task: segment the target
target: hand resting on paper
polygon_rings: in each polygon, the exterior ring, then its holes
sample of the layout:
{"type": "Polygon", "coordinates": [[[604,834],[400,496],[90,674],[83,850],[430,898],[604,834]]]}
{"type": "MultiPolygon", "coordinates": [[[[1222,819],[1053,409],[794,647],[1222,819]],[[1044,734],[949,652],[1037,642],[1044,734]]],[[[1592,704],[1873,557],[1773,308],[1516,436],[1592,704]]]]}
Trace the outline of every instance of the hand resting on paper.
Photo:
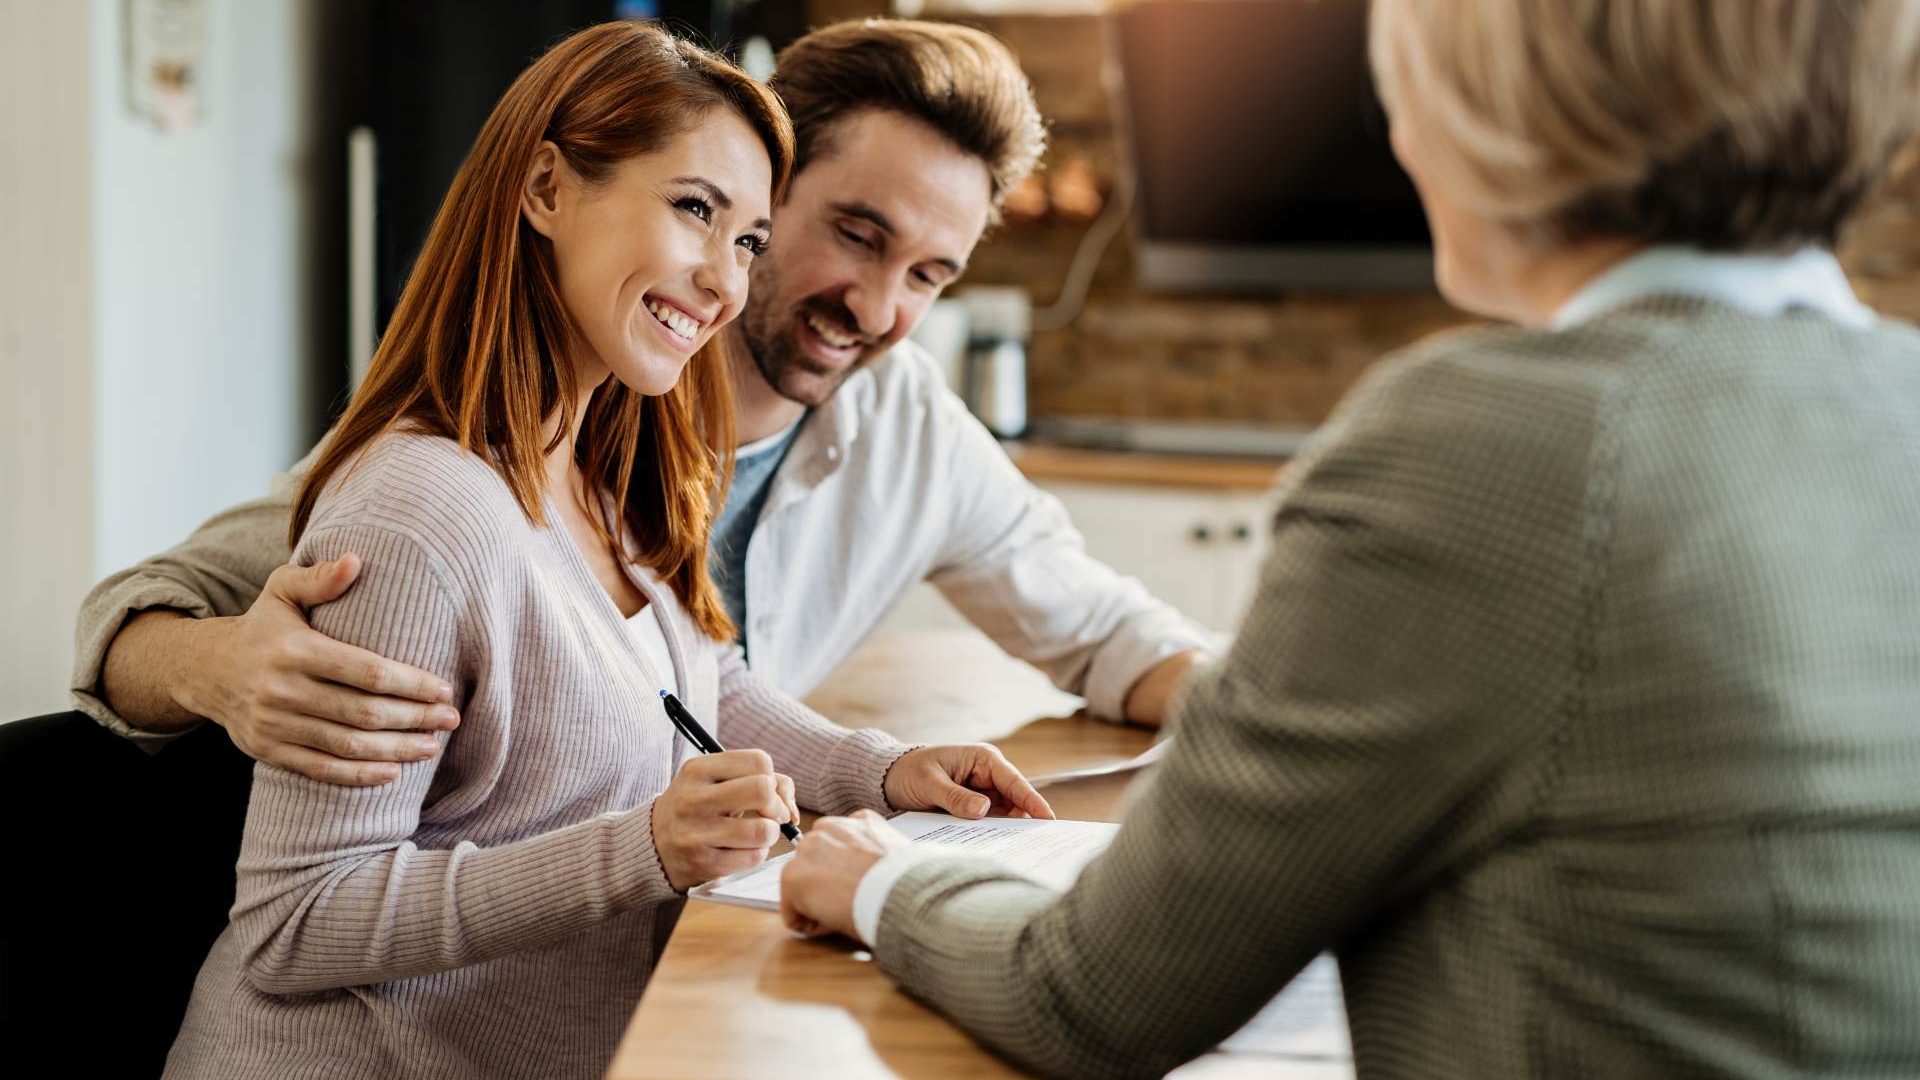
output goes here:
{"type": "Polygon", "coordinates": [[[887,853],[908,847],[912,842],[888,825],[883,817],[871,810],[861,810],[848,817],[819,818],[796,849],[781,878],[781,917],[787,927],[806,936],[822,936],[833,932],[856,938],[853,910],[855,893],[866,872],[887,853]]]}
{"type": "MultiPolygon", "coordinates": [[[[849,817],[825,817],[815,823],[782,873],[781,915],[787,926],[810,937],[835,932],[854,937],[853,899],[862,877],[884,855],[911,843],[876,813],[864,809],[849,817]]],[[[889,770],[883,784],[887,802],[896,809],[944,811],[960,818],[979,819],[993,812],[1012,817],[1054,819],[1052,807],[996,747],[986,744],[963,744],[920,748],[903,755],[889,770]]]]}

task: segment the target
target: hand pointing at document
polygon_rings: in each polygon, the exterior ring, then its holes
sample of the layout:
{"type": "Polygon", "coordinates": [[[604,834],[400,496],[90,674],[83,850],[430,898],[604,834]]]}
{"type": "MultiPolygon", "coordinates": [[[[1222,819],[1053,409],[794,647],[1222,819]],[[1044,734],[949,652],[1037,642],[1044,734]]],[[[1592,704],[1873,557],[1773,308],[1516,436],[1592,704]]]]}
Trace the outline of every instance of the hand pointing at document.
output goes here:
{"type": "Polygon", "coordinates": [[[1009,816],[1051,818],[1055,816],[1049,804],[995,746],[983,743],[932,746],[915,749],[899,757],[884,776],[883,793],[889,805],[898,810],[942,811],[964,818],[980,818],[994,812],[1009,816]]]}

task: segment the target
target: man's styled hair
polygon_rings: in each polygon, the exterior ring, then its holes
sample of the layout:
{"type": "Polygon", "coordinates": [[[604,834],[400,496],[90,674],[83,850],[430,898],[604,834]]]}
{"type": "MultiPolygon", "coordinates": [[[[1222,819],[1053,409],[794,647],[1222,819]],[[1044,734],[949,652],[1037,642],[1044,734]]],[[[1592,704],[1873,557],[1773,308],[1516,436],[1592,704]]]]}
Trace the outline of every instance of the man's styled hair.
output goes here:
{"type": "Polygon", "coordinates": [[[796,173],[817,156],[830,152],[835,124],[865,110],[884,110],[922,121],[987,166],[995,216],[1004,197],[1033,171],[1045,149],[1046,131],[1029,82],[1009,48],[986,32],[960,25],[909,20],[869,19],[836,23],[803,36],[779,54],[771,84],[786,103],[796,135],[796,173]]]}

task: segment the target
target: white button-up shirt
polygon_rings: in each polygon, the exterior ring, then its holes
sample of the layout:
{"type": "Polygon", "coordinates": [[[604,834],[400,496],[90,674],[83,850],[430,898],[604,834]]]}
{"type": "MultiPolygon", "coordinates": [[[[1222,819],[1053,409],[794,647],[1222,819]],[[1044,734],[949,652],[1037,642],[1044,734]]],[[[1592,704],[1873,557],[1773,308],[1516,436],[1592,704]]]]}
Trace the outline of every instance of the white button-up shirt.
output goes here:
{"type": "Polygon", "coordinates": [[[1060,502],[1028,481],[949,387],[937,363],[917,344],[908,340],[850,377],[831,399],[808,415],[772,484],[745,556],[747,654],[755,674],[796,697],[811,692],[867,639],[906,592],[923,579],[934,584],[957,610],[1010,654],[1036,665],[1062,690],[1083,696],[1094,714],[1118,718],[1132,684],[1151,667],[1181,651],[1213,649],[1212,636],[1141,586],[1090,556],[1060,502]]]}

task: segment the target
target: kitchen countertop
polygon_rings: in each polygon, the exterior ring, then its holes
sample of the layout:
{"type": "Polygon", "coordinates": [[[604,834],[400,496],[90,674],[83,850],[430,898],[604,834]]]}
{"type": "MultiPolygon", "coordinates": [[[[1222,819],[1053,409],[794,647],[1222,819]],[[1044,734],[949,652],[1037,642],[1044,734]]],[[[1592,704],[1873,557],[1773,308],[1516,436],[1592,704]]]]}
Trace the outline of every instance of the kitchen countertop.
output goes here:
{"type": "Polygon", "coordinates": [[[1166,454],[1127,450],[1088,449],[1033,442],[1011,442],[1004,444],[1010,457],[1028,478],[1037,482],[1066,481],[1237,491],[1263,492],[1273,486],[1286,463],[1286,459],[1166,454]]]}

